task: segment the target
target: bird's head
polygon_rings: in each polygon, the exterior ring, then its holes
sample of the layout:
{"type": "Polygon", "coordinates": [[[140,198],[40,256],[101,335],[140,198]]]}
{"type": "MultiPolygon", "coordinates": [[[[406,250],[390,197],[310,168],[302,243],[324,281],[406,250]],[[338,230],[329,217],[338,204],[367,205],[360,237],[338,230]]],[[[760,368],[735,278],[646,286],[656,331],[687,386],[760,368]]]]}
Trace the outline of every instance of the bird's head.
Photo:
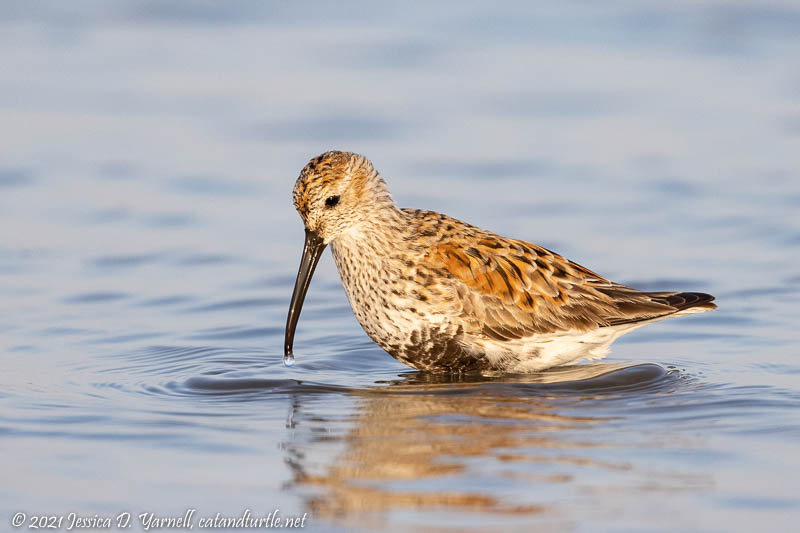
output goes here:
{"type": "Polygon", "coordinates": [[[384,182],[368,159],[355,153],[339,151],[329,151],[314,158],[303,168],[294,186],[293,195],[294,205],[304,222],[306,231],[315,233],[324,244],[328,244],[340,235],[361,223],[369,220],[376,210],[391,200],[384,182]]]}

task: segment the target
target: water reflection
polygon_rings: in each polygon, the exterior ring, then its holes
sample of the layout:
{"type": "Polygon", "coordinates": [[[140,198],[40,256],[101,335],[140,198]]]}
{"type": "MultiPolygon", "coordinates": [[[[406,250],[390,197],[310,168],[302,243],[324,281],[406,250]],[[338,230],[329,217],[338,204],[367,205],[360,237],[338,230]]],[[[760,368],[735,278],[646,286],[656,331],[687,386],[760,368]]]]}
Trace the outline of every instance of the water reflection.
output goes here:
{"type": "Polygon", "coordinates": [[[304,406],[305,397],[295,396],[289,419],[291,427],[312,433],[308,441],[293,441],[286,444],[287,462],[293,473],[292,487],[314,489],[305,504],[319,518],[333,519],[403,508],[425,509],[456,508],[486,512],[490,514],[529,515],[549,512],[552,501],[547,495],[550,485],[574,483],[575,468],[625,473],[633,467],[626,461],[600,459],[580,451],[616,446],[596,439],[595,429],[615,421],[617,417],[575,414],[575,406],[601,399],[605,402],[623,398],[633,390],[660,392],[676,386],[678,378],[660,366],[600,363],[568,367],[534,375],[493,377],[443,375],[411,372],[392,382],[350,391],[357,398],[350,429],[338,435],[329,430],[334,421],[318,415],[318,405],[304,406]],[[315,448],[327,448],[333,440],[342,444],[345,449],[329,462],[319,462],[315,448]]]}

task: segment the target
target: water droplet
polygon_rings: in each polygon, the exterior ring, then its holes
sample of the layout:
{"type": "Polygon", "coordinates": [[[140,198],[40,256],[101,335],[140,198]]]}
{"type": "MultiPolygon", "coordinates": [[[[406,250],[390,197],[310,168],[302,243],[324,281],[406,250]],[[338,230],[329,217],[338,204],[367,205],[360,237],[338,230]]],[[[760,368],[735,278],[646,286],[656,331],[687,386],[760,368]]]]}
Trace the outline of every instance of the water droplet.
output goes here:
{"type": "Polygon", "coordinates": [[[289,353],[284,355],[283,362],[286,367],[289,367],[293,365],[295,361],[295,356],[291,353],[289,353]]]}

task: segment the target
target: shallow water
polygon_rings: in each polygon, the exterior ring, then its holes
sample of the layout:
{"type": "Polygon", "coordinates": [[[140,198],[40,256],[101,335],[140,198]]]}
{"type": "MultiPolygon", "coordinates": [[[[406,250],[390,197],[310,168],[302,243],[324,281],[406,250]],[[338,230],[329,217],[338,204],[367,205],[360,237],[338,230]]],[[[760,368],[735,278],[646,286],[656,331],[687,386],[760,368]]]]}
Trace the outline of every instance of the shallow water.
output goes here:
{"type": "Polygon", "coordinates": [[[199,515],[307,515],[306,527],[316,530],[390,530],[649,531],[790,531],[800,518],[800,360],[798,331],[800,218],[800,76],[796,70],[800,13],[796,5],[693,2],[655,8],[625,2],[530,9],[523,2],[500,10],[461,3],[415,12],[364,3],[350,6],[197,2],[79,2],[32,7],[23,1],[0,4],[0,333],[0,471],[0,518],[8,525],[13,514],[110,516],[150,512],[169,517],[194,507],[199,515]],[[619,340],[606,360],[528,376],[451,378],[416,372],[396,362],[369,341],[353,317],[329,254],[320,263],[297,331],[294,367],[281,365],[284,320],[302,246],[302,225],[290,202],[293,181],[308,158],[333,147],[366,153],[384,175],[399,205],[439,210],[504,234],[537,242],[616,280],[649,290],[700,290],[717,295],[718,311],[650,325],[619,340]]]}

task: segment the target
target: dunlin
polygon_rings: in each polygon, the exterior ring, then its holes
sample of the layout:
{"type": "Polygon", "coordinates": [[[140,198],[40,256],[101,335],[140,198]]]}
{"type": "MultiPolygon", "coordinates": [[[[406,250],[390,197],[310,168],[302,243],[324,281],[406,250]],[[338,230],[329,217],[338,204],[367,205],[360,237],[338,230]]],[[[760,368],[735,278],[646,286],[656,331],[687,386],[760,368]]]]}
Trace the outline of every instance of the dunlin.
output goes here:
{"type": "Polygon", "coordinates": [[[551,251],[524,241],[506,238],[436,212],[396,207],[382,178],[367,158],[350,152],[329,151],[311,160],[302,170],[293,190],[293,202],[305,225],[305,245],[287,319],[285,338],[285,362],[291,365],[295,329],[312,275],[325,246],[329,244],[352,308],[360,324],[372,340],[396,359],[414,368],[427,370],[531,372],[584,359],[602,358],[615,338],[647,323],[673,316],[715,309],[712,295],[693,292],[644,292],[611,281],[551,251]]]}

